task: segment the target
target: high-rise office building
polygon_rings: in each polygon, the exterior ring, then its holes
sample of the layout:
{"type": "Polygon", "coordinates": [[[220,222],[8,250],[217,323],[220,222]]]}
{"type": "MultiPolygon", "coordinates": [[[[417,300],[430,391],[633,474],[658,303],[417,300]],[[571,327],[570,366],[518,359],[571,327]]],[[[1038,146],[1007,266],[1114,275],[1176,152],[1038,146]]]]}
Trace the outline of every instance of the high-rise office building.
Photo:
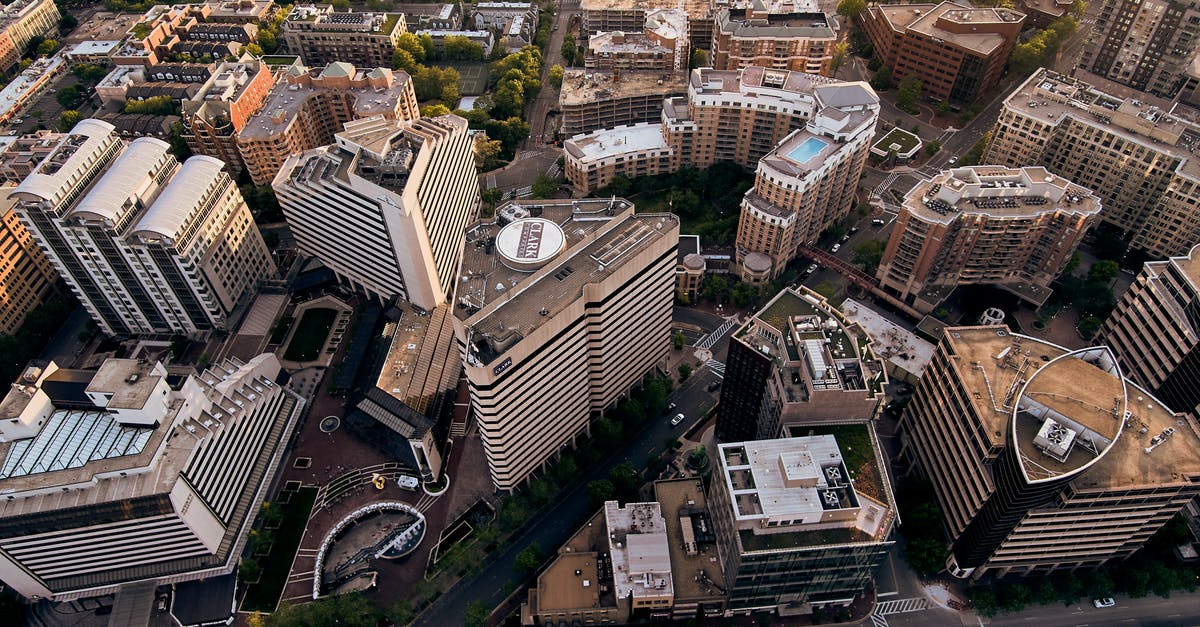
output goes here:
{"type": "Polygon", "coordinates": [[[1102,328],[1100,339],[1111,347],[1127,376],[1156,395],[1171,407],[1200,418],[1200,245],[1196,245],[1187,255],[1144,264],[1142,271],[1122,297],[1102,328]]]}
{"type": "Polygon", "coordinates": [[[947,328],[901,420],[903,454],[930,480],[952,547],[947,566],[957,576],[1044,574],[1054,570],[1092,567],[1131,555],[1189,501],[1200,494],[1200,433],[1194,420],[1171,410],[1147,391],[1124,378],[1114,353],[1102,346],[1071,350],[994,325],[947,328]]]}
{"type": "Polygon", "coordinates": [[[1108,79],[1165,98],[1174,98],[1185,80],[1185,73],[1192,61],[1200,35],[1200,7],[1194,2],[1182,2],[1174,0],[1103,0],[1093,28],[1097,42],[1084,49],[1080,64],[1082,68],[1108,79]]]}
{"type": "Polygon", "coordinates": [[[716,434],[721,441],[733,441],[778,438],[792,425],[864,422],[874,417],[883,398],[883,385],[887,383],[883,362],[874,355],[871,338],[861,326],[850,321],[824,298],[807,288],[783,290],[731,336],[718,414],[716,434]]]}
{"type": "Polygon", "coordinates": [[[1146,95],[1126,99],[1113,84],[1092,84],[1043,69],[1035,73],[1006,98],[982,162],[1017,167],[1040,164],[1052,172],[1094,192],[1104,207],[1099,219],[1121,231],[1130,246],[1156,256],[1184,255],[1200,238],[1200,170],[1194,153],[1200,146],[1200,119],[1192,109],[1146,95]]]}
{"type": "Polygon", "coordinates": [[[937,4],[872,4],[860,14],[859,19],[877,55],[885,67],[891,68],[893,83],[911,76],[921,80],[921,96],[932,100],[970,102],[989,93],[998,83],[1025,20],[1023,13],[1003,8],[977,8],[948,1],[937,4]]]}
{"type": "Polygon", "coordinates": [[[347,123],[345,131],[336,135],[336,144],[288,157],[273,185],[301,252],[317,257],[344,281],[369,294],[384,300],[397,296],[428,310],[446,302],[453,290],[462,253],[465,228],[476,216],[480,194],[472,154],[472,143],[465,119],[450,115],[403,123],[376,118],[347,123]]]}
{"type": "Polygon", "coordinates": [[[261,280],[274,276],[274,265],[245,201],[218,159],[196,155],[180,166],[161,139],[140,138],[127,145],[116,137],[113,126],[96,120],[84,120],[68,133],[36,136],[19,140],[8,151],[18,150],[31,171],[11,193],[18,216],[94,320],[106,334],[189,333],[228,328],[236,312],[250,301],[261,280]]]}
{"type": "Polygon", "coordinates": [[[271,70],[261,60],[223,61],[194,96],[182,102],[182,114],[184,126],[184,138],[193,153],[211,156],[224,161],[234,176],[245,168],[236,138],[253,115],[262,107],[274,84],[271,70]]]}
{"type": "Polygon", "coordinates": [[[741,8],[720,7],[715,10],[711,56],[712,66],[720,70],[734,70],[752,65],[829,76],[833,70],[834,47],[838,36],[838,20],[821,11],[816,0],[769,0],[747,3],[741,8]]]}
{"type": "Polygon", "coordinates": [[[336,62],[343,62],[362,67],[390,67],[399,36],[407,31],[406,21],[401,13],[353,12],[337,12],[330,4],[297,4],[289,13],[282,24],[281,36],[290,52],[300,55],[304,63],[311,66],[322,66],[336,62]]]}
{"type": "Polygon", "coordinates": [[[633,204],[621,198],[510,203],[498,208],[495,219],[469,229],[456,302],[457,334],[476,418],[493,483],[500,491],[516,488],[564,446],[570,446],[588,427],[594,415],[607,409],[665,358],[669,350],[679,223],[674,214],[634,214],[633,204]],[[554,390],[545,393],[551,379],[554,390]]]}
{"type": "Polygon", "coordinates": [[[1089,191],[1040,167],[1010,168],[999,166],[971,166],[944,171],[927,181],[921,181],[906,194],[876,274],[884,290],[921,311],[932,311],[958,286],[972,284],[989,284],[999,286],[1038,306],[1050,296],[1050,286],[1073,254],[1085,233],[1101,212],[1101,202],[1089,191]]]}
{"type": "Polygon", "coordinates": [[[890,537],[896,515],[887,474],[887,463],[870,423],[827,428],[804,428],[791,438],[720,443],[715,452],[717,464],[709,490],[709,507],[732,612],[741,614],[764,610],[795,611],[815,605],[849,605],[870,583],[875,568],[884,561],[893,542],[890,537]]]}
{"type": "Polygon", "coordinates": [[[173,384],[162,364],[130,359],[109,359],[96,370],[62,370],[54,364],[29,368],[0,404],[0,489],[6,495],[0,503],[0,579],[27,599],[65,600],[111,594],[128,583],[168,584],[229,574],[236,566],[251,525],[283,456],[286,441],[300,415],[304,400],[275,382],[283,370],[274,354],[261,354],[245,364],[231,358],[173,384]]]}

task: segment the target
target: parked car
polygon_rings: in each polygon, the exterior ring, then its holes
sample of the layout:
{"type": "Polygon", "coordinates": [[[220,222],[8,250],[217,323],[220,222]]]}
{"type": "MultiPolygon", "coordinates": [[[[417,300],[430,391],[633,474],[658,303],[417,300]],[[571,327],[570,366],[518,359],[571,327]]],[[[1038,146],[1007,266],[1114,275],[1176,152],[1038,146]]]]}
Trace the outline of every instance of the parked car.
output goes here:
{"type": "Polygon", "coordinates": [[[882,225],[886,222],[882,219],[873,219],[872,222],[873,225],[882,225]]]}
{"type": "Polygon", "coordinates": [[[840,243],[836,243],[832,246],[831,251],[832,253],[836,253],[840,250],[841,246],[841,244],[840,243]]]}
{"type": "Polygon", "coordinates": [[[674,402],[670,402],[667,406],[667,410],[672,410],[676,408],[678,403],[674,402]]]}
{"type": "Polygon", "coordinates": [[[810,275],[814,273],[818,268],[818,264],[814,263],[807,267],[805,271],[805,275],[810,275]]]}
{"type": "Polygon", "coordinates": [[[954,165],[957,161],[957,157],[953,156],[949,158],[948,163],[950,165],[954,165]]]}
{"type": "Polygon", "coordinates": [[[680,424],[685,419],[685,415],[682,413],[678,413],[671,419],[670,423],[672,426],[676,426],[680,424]]]}
{"type": "Polygon", "coordinates": [[[1098,598],[1093,600],[1094,606],[1097,608],[1107,608],[1115,606],[1115,600],[1112,598],[1098,598]]]}

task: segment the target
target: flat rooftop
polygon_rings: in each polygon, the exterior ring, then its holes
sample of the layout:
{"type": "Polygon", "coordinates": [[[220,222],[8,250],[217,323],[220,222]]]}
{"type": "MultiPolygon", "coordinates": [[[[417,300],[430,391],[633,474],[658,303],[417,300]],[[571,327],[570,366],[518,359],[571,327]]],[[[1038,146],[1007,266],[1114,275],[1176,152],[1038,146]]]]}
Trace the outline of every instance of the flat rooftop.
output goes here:
{"type": "Polygon", "coordinates": [[[712,13],[712,0],[581,0],[580,4],[583,11],[610,11],[645,12],[657,9],[671,9],[682,8],[692,21],[707,19],[712,13]]]}
{"type": "MultiPolygon", "coordinates": [[[[763,164],[789,176],[802,178],[821,171],[830,160],[846,149],[847,143],[838,141],[826,136],[816,134],[806,129],[797,129],[760,159],[763,164]]],[[[862,124],[874,119],[876,115],[872,110],[854,112],[848,115],[858,118],[857,124],[862,124]]]]}
{"type": "Polygon", "coordinates": [[[145,407],[147,401],[162,377],[155,372],[155,365],[150,363],[133,359],[107,359],[96,371],[87,388],[87,392],[111,395],[107,407],[114,409],[140,409],[145,407]]]}
{"type": "Polygon", "coordinates": [[[618,199],[539,200],[511,202],[498,208],[495,220],[476,224],[467,231],[455,315],[462,319],[474,338],[475,358],[488,364],[511,346],[572,305],[583,293],[584,286],[604,280],[625,263],[678,229],[678,218],[671,214],[634,214],[632,202],[618,199]],[[563,233],[562,251],[533,272],[514,270],[500,261],[495,238],[512,217],[533,217],[555,223],[563,233]]]}
{"type": "Polygon", "coordinates": [[[390,346],[375,386],[424,415],[436,396],[457,386],[461,362],[454,338],[453,317],[448,306],[440,306],[429,312],[424,312],[406,303],[401,303],[402,317],[395,323],[390,346]]]}
{"type": "Polygon", "coordinates": [[[951,223],[962,215],[984,215],[995,218],[1018,218],[1034,216],[1045,213],[1063,213],[1086,216],[1097,214],[1101,208],[1100,200],[1088,189],[1053,174],[1041,166],[1014,168],[999,166],[968,166],[942,171],[929,180],[920,180],[905,196],[903,207],[926,222],[951,223]]]}
{"type": "Polygon", "coordinates": [[[848,298],[842,302],[841,309],[848,319],[863,327],[872,339],[874,351],[881,357],[903,371],[915,376],[921,376],[932,358],[935,346],[861,302],[848,298]]]}
{"type": "Polygon", "coordinates": [[[674,591],[667,528],[660,505],[656,502],[628,503],[622,507],[618,501],[606,501],[604,508],[616,598],[674,597],[674,591]]]}
{"type": "Polygon", "coordinates": [[[1008,9],[998,8],[974,8],[949,2],[938,4],[902,4],[873,6],[871,10],[879,10],[896,30],[909,30],[929,37],[948,42],[981,56],[990,55],[1004,45],[1005,37],[998,32],[987,32],[986,27],[1005,28],[1012,24],[1021,22],[1025,17],[1022,13],[1008,9]]]}
{"type": "Polygon", "coordinates": [[[327,92],[352,93],[354,97],[354,118],[362,118],[395,110],[397,104],[404,96],[410,77],[404,72],[394,72],[391,86],[386,89],[375,89],[365,82],[366,75],[379,70],[361,70],[348,63],[336,62],[324,68],[314,68],[307,72],[317,79],[330,67],[351,68],[351,81],[364,81],[361,87],[328,87],[324,85],[281,82],[275,84],[266,98],[262,107],[248,121],[239,134],[239,139],[258,140],[268,138],[280,132],[291,124],[310,97],[327,92]]]}
{"type": "Polygon", "coordinates": [[[567,70],[564,75],[559,101],[560,106],[578,106],[608,100],[640,96],[660,96],[664,98],[671,95],[684,95],[687,90],[687,79],[685,75],[650,72],[621,72],[619,78],[610,73],[581,70],[567,70]]]}
{"type": "Polygon", "coordinates": [[[746,19],[744,12],[736,9],[723,8],[718,10],[715,20],[717,30],[735,38],[746,39],[762,38],[767,39],[833,39],[837,37],[838,25],[837,20],[822,12],[770,14],[764,18],[746,19]]]}
{"type": "Polygon", "coordinates": [[[669,150],[670,148],[663,134],[662,124],[656,122],[631,125],[624,125],[575,136],[564,142],[564,149],[568,151],[576,158],[585,163],[599,161],[612,156],[652,150],[669,150]]]}
{"type": "Polygon", "coordinates": [[[536,598],[538,612],[543,613],[581,609],[613,608],[617,604],[610,581],[612,568],[606,566],[602,573],[599,560],[601,548],[607,549],[604,509],[600,509],[558,549],[558,554],[548,567],[538,576],[536,595],[530,590],[530,599],[536,598]]]}
{"type": "Polygon", "coordinates": [[[655,500],[659,503],[666,524],[675,597],[677,601],[723,600],[725,585],[724,575],[715,543],[715,533],[707,507],[705,492],[701,480],[696,477],[654,481],[655,500]]]}

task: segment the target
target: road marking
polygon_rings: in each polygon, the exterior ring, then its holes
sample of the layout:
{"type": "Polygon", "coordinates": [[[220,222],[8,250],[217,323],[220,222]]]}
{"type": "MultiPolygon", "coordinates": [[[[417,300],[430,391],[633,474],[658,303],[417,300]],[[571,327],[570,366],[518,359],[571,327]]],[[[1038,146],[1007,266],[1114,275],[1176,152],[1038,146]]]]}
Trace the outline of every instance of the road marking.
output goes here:
{"type": "Polygon", "coordinates": [[[899,595],[899,591],[892,591],[890,592],[883,593],[879,593],[878,592],[877,597],[881,598],[886,597],[897,596],[899,595]]]}

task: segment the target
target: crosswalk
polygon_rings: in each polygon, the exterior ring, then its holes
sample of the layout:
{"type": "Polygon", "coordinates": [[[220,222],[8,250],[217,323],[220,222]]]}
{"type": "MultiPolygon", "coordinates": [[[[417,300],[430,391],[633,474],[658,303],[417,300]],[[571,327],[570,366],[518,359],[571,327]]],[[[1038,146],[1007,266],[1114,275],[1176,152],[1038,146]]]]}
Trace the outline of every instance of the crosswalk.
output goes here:
{"type": "Polygon", "coordinates": [[[714,359],[708,359],[705,364],[716,374],[722,379],[724,378],[725,370],[725,365],[724,363],[714,359]]]}
{"type": "Polygon", "coordinates": [[[414,507],[420,512],[425,513],[440,497],[440,495],[436,496],[431,496],[427,494],[423,494],[422,496],[414,507]]]}
{"type": "Polygon", "coordinates": [[[892,172],[888,176],[888,177],[872,190],[872,194],[877,197],[883,197],[884,193],[892,186],[899,177],[899,173],[892,172]]]}
{"type": "Polygon", "coordinates": [[[878,603],[873,613],[875,615],[883,616],[924,610],[931,607],[931,603],[926,598],[920,597],[907,599],[883,601],[878,603]]]}
{"type": "Polygon", "coordinates": [[[714,331],[699,340],[695,346],[699,349],[709,350],[714,345],[734,326],[738,323],[738,318],[735,316],[728,319],[714,331]]]}
{"type": "Polygon", "coordinates": [[[872,623],[875,627],[890,627],[885,617],[875,614],[871,614],[870,616],[872,623]]]}

